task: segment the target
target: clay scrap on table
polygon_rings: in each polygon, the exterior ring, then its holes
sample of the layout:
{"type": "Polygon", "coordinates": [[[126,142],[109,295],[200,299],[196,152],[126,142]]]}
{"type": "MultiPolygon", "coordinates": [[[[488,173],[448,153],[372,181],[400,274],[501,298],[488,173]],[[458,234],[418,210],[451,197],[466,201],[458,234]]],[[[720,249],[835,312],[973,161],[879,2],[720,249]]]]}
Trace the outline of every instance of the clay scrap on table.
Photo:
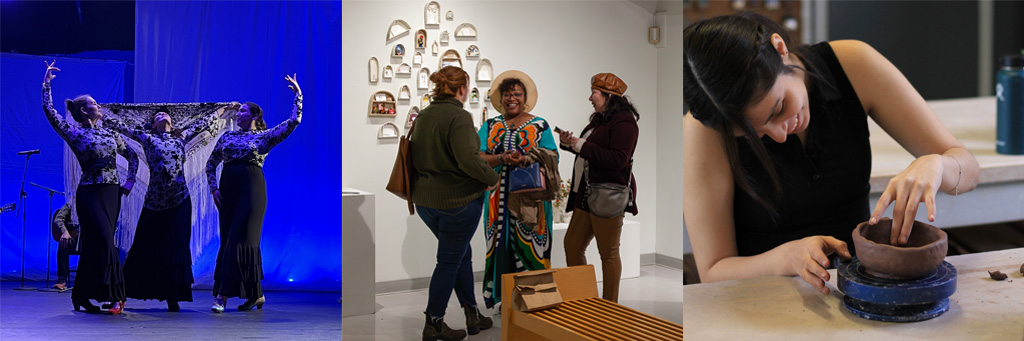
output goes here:
{"type": "Polygon", "coordinates": [[[992,279],[1001,281],[1007,279],[1008,277],[1007,275],[997,270],[998,271],[989,271],[990,276],[992,279]]]}
{"type": "Polygon", "coordinates": [[[1022,264],[1020,268],[1020,271],[1023,276],[1024,274],[1024,264],[1022,264]]]}

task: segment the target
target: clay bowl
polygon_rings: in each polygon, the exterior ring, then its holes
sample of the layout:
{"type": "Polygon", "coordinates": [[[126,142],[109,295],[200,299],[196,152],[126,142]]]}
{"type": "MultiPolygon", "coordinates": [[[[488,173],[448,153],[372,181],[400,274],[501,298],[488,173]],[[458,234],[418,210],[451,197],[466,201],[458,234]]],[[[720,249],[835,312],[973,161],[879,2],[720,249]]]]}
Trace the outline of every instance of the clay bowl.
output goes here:
{"type": "Polygon", "coordinates": [[[907,244],[898,246],[889,245],[892,222],[890,218],[884,218],[874,225],[870,225],[866,222],[859,224],[855,229],[852,235],[857,257],[868,273],[875,276],[884,278],[905,280],[921,278],[930,274],[941,265],[947,253],[948,243],[948,238],[946,233],[940,229],[928,224],[919,221],[915,221],[907,244]]]}

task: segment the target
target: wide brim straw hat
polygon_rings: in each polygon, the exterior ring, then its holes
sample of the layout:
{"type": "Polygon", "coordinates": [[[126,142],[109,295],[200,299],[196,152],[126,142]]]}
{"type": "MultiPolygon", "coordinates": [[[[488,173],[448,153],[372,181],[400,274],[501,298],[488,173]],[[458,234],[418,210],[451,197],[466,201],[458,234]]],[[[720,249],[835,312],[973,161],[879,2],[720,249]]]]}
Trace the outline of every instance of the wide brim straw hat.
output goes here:
{"type": "Polygon", "coordinates": [[[523,112],[530,112],[536,106],[538,93],[535,83],[528,75],[521,71],[515,70],[507,70],[498,75],[491,83],[492,86],[489,92],[491,104],[498,112],[504,114],[505,110],[501,102],[501,95],[499,91],[499,86],[505,79],[516,78],[522,82],[525,88],[526,98],[526,102],[523,107],[523,112]]]}

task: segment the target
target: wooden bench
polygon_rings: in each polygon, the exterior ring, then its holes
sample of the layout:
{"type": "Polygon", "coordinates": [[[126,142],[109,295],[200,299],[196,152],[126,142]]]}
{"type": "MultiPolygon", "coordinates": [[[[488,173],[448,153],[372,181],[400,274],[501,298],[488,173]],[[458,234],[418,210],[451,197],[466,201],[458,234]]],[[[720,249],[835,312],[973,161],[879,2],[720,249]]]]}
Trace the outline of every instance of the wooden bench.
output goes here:
{"type": "Polygon", "coordinates": [[[620,305],[600,298],[598,293],[594,268],[592,264],[558,269],[553,275],[564,303],[554,308],[528,313],[522,311],[517,307],[513,307],[512,292],[515,286],[514,274],[506,274],[502,276],[502,340],[554,340],[561,341],[586,340],[683,340],[683,326],[620,305]]]}

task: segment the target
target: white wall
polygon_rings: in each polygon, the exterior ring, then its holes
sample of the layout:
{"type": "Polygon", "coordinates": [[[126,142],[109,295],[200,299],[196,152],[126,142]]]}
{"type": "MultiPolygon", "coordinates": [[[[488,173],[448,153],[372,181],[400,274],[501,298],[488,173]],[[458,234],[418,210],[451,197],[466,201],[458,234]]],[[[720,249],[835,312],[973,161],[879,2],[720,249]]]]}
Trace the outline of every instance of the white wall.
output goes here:
{"type": "Polygon", "coordinates": [[[658,214],[656,219],[657,225],[657,253],[678,259],[683,259],[683,254],[691,252],[688,243],[684,243],[685,231],[682,213],[682,197],[683,189],[681,175],[683,156],[680,150],[681,130],[684,115],[681,100],[683,89],[682,73],[683,51],[683,3],[679,1],[660,1],[657,10],[665,12],[666,18],[662,29],[664,46],[657,49],[657,63],[659,71],[657,93],[658,112],[657,119],[657,169],[658,189],[657,198],[658,214]]]}
{"type": "MultiPolygon", "coordinates": [[[[477,59],[465,60],[464,51],[471,43],[479,46],[482,58],[489,58],[497,73],[510,69],[522,70],[532,77],[539,89],[538,105],[532,112],[565,129],[579,131],[585,126],[592,109],[588,100],[590,76],[602,72],[613,72],[630,85],[627,93],[641,114],[640,127],[641,135],[635,158],[635,172],[638,182],[640,216],[626,217],[643,223],[641,254],[660,252],[661,248],[676,248],[681,238],[677,232],[667,232],[676,242],[660,241],[665,247],[656,248],[656,240],[661,239],[658,221],[665,221],[679,227],[682,218],[658,217],[659,208],[675,214],[681,211],[678,198],[659,196],[658,174],[660,158],[658,142],[674,141],[682,118],[660,119],[661,114],[678,114],[659,109],[660,85],[673,83],[659,81],[660,75],[679,73],[671,61],[659,65],[659,50],[647,42],[647,29],[655,21],[652,12],[630,1],[562,1],[552,2],[490,1],[484,2],[440,1],[442,14],[452,9],[455,21],[442,20],[439,28],[427,28],[428,41],[438,40],[441,30],[449,30],[452,43],[440,49],[454,48],[464,57],[463,64],[474,75],[477,59]],[[454,27],[464,22],[475,24],[479,36],[471,41],[455,40],[454,27]],[[675,127],[658,127],[669,123],[675,127]],[[667,138],[657,138],[667,132],[667,138]]],[[[429,277],[433,268],[436,241],[417,216],[409,216],[402,201],[384,190],[397,150],[396,140],[377,140],[377,129],[384,122],[393,121],[402,127],[410,106],[417,106],[424,91],[415,89],[415,77],[384,80],[372,85],[368,81],[367,60],[375,56],[382,65],[391,62],[390,51],[399,42],[410,51],[402,61],[412,65],[412,49],[415,30],[424,28],[423,9],[427,1],[343,1],[343,185],[376,193],[376,282],[429,277]],[[386,90],[396,94],[403,83],[412,89],[413,101],[399,102],[397,119],[367,117],[368,99],[375,91],[386,90]],[[387,30],[394,19],[403,19],[413,27],[409,34],[390,44],[385,43],[387,30]]],[[[474,271],[482,271],[485,247],[483,234],[479,230],[473,241],[474,271]]],[[[572,167],[571,154],[563,152],[560,167],[563,177],[569,177],[572,167]]],[[[491,116],[498,114],[482,99],[479,105],[465,105],[478,121],[481,108],[486,105],[491,116]]],[[[429,44],[424,54],[424,65],[436,72],[438,57],[431,54],[429,44]]],[[[669,90],[666,100],[674,105],[681,90],[669,90]]],[[[474,83],[484,94],[491,85],[474,83]]],[[[563,252],[562,246],[555,246],[552,252],[563,252]]],[[[677,84],[671,87],[681,89],[681,76],[677,84]]],[[[396,68],[402,62],[390,63],[396,68]]]]}

